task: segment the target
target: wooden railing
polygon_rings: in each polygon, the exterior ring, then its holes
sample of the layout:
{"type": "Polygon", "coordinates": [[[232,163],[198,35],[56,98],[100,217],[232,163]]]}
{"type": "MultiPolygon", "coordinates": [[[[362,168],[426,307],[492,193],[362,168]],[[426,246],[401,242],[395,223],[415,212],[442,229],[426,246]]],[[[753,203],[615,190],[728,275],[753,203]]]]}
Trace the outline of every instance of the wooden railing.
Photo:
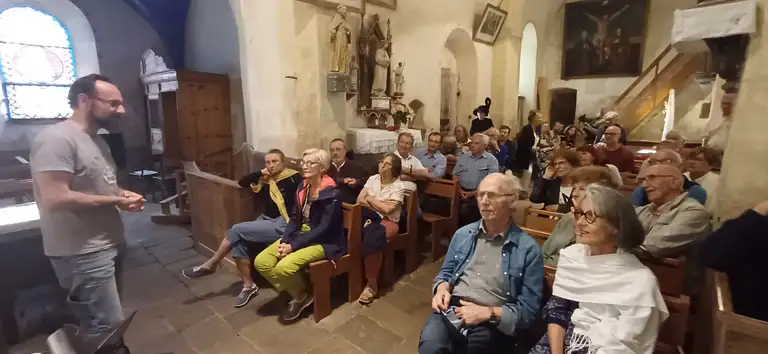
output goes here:
{"type": "Polygon", "coordinates": [[[618,107],[624,100],[629,94],[632,91],[649,75],[653,72],[655,76],[658,76],[659,66],[661,61],[672,49],[671,45],[668,45],[651,63],[633,82],[614,102],[614,106],[618,107]]]}

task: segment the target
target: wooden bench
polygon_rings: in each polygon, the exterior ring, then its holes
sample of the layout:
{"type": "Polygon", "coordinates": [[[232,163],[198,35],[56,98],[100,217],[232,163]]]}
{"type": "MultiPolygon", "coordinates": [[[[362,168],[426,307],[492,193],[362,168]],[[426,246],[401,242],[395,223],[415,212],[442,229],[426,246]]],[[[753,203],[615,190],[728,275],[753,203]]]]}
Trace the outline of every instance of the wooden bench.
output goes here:
{"type": "MultiPolygon", "coordinates": [[[[694,354],[751,354],[766,353],[768,346],[768,322],[744,316],[734,312],[727,274],[708,270],[706,271],[704,290],[699,297],[699,304],[695,323],[697,324],[695,337],[694,354]]],[[[765,281],[762,279],[755,279],[755,281],[765,281]]]]}
{"type": "Polygon", "coordinates": [[[533,229],[525,227],[521,227],[521,229],[527,233],[541,246],[546,242],[551,233],[533,229]]]}
{"type": "Polygon", "coordinates": [[[344,227],[347,233],[348,245],[348,253],[335,262],[326,259],[310,263],[308,267],[309,276],[313,286],[314,302],[314,309],[313,318],[316,323],[331,314],[332,310],[331,299],[331,278],[348,272],[348,301],[353,302],[357,300],[363,289],[362,246],[362,214],[360,205],[352,205],[343,203],[344,227]]]}
{"type": "Polygon", "coordinates": [[[542,232],[549,234],[554,230],[555,226],[563,214],[544,210],[529,208],[523,224],[525,228],[542,232]]]}
{"type": "Polygon", "coordinates": [[[621,173],[620,173],[622,180],[623,185],[626,185],[634,187],[633,188],[637,186],[638,184],[637,177],[638,179],[638,174],[623,172],[621,173]]]}
{"type": "Polygon", "coordinates": [[[440,258],[444,253],[442,246],[441,240],[446,237],[450,238],[458,228],[459,221],[458,217],[459,213],[459,205],[458,198],[460,189],[458,181],[439,179],[428,183],[424,194],[434,197],[446,198],[450,200],[450,211],[448,216],[443,216],[427,212],[423,212],[422,219],[431,225],[432,243],[430,257],[430,261],[434,261],[440,258]]]}
{"type": "Polygon", "coordinates": [[[446,170],[444,178],[447,179],[452,179],[452,173],[455,167],[456,163],[455,161],[447,161],[446,168],[446,170]]]}
{"type": "Polygon", "coordinates": [[[406,273],[411,273],[417,269],[419,262],[418,229],[418,197],[415,191],[406,192],[404,203],[404,207],[406,212],[406,229],[399,232],[398,235],[388,240],[387,247],[385,251],[383,270],[383,284],[390,285],[394,284],[395,277],[394,272],[394,267],[395,251],[405,250],[405,265],[406,273]]]}
{"type": "Polygon", "coordinates": [[[681,256],[677,258],[656,258],[640,259],[642,263],[652,271],[656,277],[662,294],[674,297],[682,295],[684,291],[686,261],[685,257],[681,256]]]}

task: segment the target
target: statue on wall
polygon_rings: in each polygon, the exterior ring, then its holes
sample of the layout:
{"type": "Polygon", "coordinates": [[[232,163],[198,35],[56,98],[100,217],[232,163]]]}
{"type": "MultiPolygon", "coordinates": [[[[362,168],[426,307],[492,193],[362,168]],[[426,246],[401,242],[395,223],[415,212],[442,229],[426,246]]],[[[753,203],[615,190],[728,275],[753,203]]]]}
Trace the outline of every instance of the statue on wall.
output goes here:
{"type": "Polygon", "coordinates": [[[349,67],[349,71],[350,79],[349,84],[350,92],[358,92],[358,86],[359,66],[357,61],[357,57],[352,56],[350,60],[349,67]]]}
{"type": "Polygon", "coordinates": [[[389,41],[380,41],[380,45],[375,54],[375,62],[376,66],[374,70],[374,78],[371,92],[373,97],[381,97],[386,95],[387,84],[390,64],[390,57],[387,51],[389,45],[389,41]]]}
{"type": "Polygon", "coordinates": [[[331,47],[330,68],[330,72],[338,72],[345,73],[348,71],[349,61],[349,45],[351,41],[351,31],[346,19],[347,11],[346,6],[342,5],[337,6],[337,11],[332,20],[330,39],[331,47]]]}
{"type": "Polygon", "coordinates": [[[397,94],[401,94],[404,92],[403,89],[404,82],[405,82],[403,73],[404,67],[404,63],[399,61],[398,66],[395,70],[395,76],[394,80],[395,84],[395,93],[397,94]]]}

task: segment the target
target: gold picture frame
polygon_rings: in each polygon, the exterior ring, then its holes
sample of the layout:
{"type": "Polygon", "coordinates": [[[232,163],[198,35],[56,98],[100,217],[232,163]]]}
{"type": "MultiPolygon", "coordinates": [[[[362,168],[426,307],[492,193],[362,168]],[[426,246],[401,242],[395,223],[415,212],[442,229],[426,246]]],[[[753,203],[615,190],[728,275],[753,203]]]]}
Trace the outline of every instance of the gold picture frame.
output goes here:
{"type": "Polygon", "coordinates": [[[397,6],[397,0],[366,0],[367,3],[370,4],[382,7],[393,10],[396,10],[397,6]]]}

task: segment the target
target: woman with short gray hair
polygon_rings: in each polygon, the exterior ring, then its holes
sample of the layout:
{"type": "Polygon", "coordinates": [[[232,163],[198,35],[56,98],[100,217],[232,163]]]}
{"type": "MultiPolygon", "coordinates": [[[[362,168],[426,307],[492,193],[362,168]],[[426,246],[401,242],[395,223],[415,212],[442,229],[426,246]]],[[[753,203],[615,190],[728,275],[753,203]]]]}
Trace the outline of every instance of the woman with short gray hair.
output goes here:
{"type": "Polygon", "coordinates": [[[532,350],[530,354],[552,354],[625,353],[652,354],[661,324],[669,315],[654,274],[632,254],[631,250],[640,245],[644,239],[644,231],[629,200],[616,190],[595,184],[586,187],[583,200],[573,210],[578,243],[561,250],[551,298],[544,308],[545,318],[548,325],[547,333],[532,350]]]}

